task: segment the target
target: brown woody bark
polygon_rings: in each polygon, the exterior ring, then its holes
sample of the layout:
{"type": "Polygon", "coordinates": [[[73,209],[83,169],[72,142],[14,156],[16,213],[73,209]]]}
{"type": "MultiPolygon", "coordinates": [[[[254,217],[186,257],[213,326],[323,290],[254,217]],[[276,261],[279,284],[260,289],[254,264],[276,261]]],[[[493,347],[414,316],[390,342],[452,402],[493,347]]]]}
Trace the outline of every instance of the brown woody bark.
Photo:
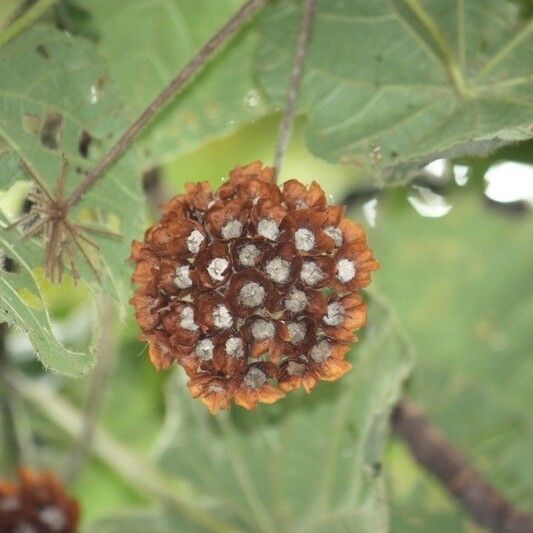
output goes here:
{"type": "Polygon", "coordinates": [[[406,442],[412,454],[419,463],[437,477],[444,486],[460,503],[476,522],[490,531],[500,533],[533,533],[533,520],[530,516],[514,507],[504,496],[488,483],[478,471],[471,466],[463,455],[455,448],[438,427],[432,424],[419,407],[409,398],[404,397],[395,408],[392,417],[392,423],[395,433],[406,442]]]}

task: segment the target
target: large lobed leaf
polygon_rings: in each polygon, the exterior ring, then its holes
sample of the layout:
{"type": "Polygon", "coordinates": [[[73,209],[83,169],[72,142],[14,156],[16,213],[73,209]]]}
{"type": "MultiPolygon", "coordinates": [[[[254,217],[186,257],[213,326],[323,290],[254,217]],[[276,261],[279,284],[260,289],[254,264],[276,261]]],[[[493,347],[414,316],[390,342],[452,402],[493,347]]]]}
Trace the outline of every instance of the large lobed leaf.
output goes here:
{"type": "MultiPolygon", "coordinates": [[[[0,76],[0,188],[7,189],[18,180],[27,180],[18,163],[23,158],[41,177],[49,190],[53,191],[61,162],[60,151],[65,154],[70,163],[67,190],[71,190],[94,164],[98,157],[121,132],[125,124],[122,114],[122,107],[110,82],[105,65],[93,46],[50,27],[39,25],[0,49],[0,72],[8,74],[0,76]]],[[[128,259],[131,240],[141,234],[143,223],[142,198],[140,192],[140,177],[130,156],[126,156],[90,191],[79,205],[85,220],[120,231],[122,239],[95,238],[100,248],[99,258],[105,271],[103,288],[124,304],[128,300],[130,291],[128,259]]],[[[32,313],[18,296],[23,286],[41,297],[38,286],[32,276],[31,271],[44,262],[37,243],[22,243],[19,232],[0,229],[3,248],[8,247],[10,257],[23,263],[24,273],[9,275],[2,273],[3,288],[0,297],[11,322],[28,331],[35,348],[45,365],[59,372],[77,374],[82,370],[58,344],[49,326],[46,313],[32,313]]],[[[80,261],[82,278],[95,287],[94,278],[86,263],[80,261]]]]}
{"type": "MultiPolygon", "coordinates": [[[[108,60],[114,78],[127,100],[127,113],[132,118],[141,112],[214,33],[242,4],[242,0],[228,0],[224,2],[213,2],[209,0],[162,0],[155,2],[140,0],[83,0],[78,3],[89,13],[97,32],[98,48],[108,60]]],[[[144,166],[161,164],[193,150],[210,140],[229,133],[265,114],[268,110],[268,105],[260,94],[252,78],[253,55],[258,37],[251,28],[243,31],[200,75],[190,88],[174,100],[141,137],[138,143],[144,166]]]]}
{"type": "MultiPolygon", "coordinates": [[[[518,5],[506,0],[334,0],[319,2],[311,45],[307,59],[300,109],[308,116],[308,145],[313,152],[329,161],[360,166],[370,163],[381,166],[412,160],[425,160],[431,155],[446,151],[455,155],[488,149],[532,134],[533,104],[532,89],[533,21],[520,19],[518,5]],[[525,126],[512,132],[507,129],[525,126]]],[[[301,1],[281,0],[274,3],[263,20],[257,67],[260,82],[276,104],[282,106],[294,54],[301,1]]]]}
{"type": "MultiPolygon", "coordinates": [[[[169,382],[168,420],[160,441],[160,464],[165,471],[187,479],[205,496],[206,502],[219,511],[237,530],[254,531],[366,531],[374,533],[387,530],[388,516],[381,462],[390,412],[397,399],[411,365],[408,349],[387,309],[381,305],[371,305],[370,324],[363,340],[352,351],[353,371],[339,382],[321,384],[310,396],[295,392],[274,406],[263,406],[250,413],[238,408],[213,418],[200,403],[188,397],[183,381],[177,377],[169,382]]],[[[105,522],[114,531],[120,529],[122,521],[105,522]]],[[[154,518],[156,524],[165,524],[164,519],[154,518]]],[[[192,525],[186,531],[197,531],[192,525]]]]}
{"type": "MultiPolygon", "coordinates": [[[[448,198],[454,208],[442,219],[424,219],[414,212],[405,200],[403,205],[396,200],[383,207],[387,222],[373,240],[376,253],[383,265],[378,282],[393,300],[417,352],[417,365],[411,380],[411,392],[430,417],[467,456],[472,463],[514,503],[531,510],[533,482],[530,472],[530,459],[533,452],[533,418],[531,410],[531,384],[533,377],[532,343],[533,297],[529,289],[533,262],[533,220],[530,214],[511,215],[487,206],[474,183],[470,191],[461,190],[448,198]]],[[[408,483],[401,486],[402,478],[396,477],[403,513],[415,522],[423,517],[437,515],[439,511],[423,489],[426,483],[408,483]]],[[[457,531],[450,525],[445,531],[457,531]]]]}

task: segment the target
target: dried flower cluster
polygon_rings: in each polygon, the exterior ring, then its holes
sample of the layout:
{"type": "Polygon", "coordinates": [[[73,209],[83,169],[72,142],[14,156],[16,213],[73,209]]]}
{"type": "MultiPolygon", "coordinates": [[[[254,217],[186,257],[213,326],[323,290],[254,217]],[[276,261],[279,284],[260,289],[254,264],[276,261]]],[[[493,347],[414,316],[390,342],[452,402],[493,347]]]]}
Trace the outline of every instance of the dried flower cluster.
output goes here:
{"type": "Polygon", "coordinates": [[[39,473],[23,467],[18,473],[18,482],[0,481],[0,531],[7,533],[25,532],[46,533],[72,533],[77,532],[80,512],[76,500],[67,495],[62,485],[52,473],[39,473]]]}
{"type": "Polygon", "coordinates": [[[348,372],[351,366],[344,358],[355,337],[354,332],[366,323],[367,309],[359,290],[370,283],[370,273],[378,268],[361,227],[344,217],[345,207],[327,205],[325,194],[316,182],[308,187],[295,180],[287,181],[281,189],[274,183],[274,170],[255,162],[231,171],[230,178],[214,193],[207,182],[186,186],[186,194],[175,197],[164,206],[161,219],[146,232],[144,242],[134,242],[132,258],[137,264],[132,280],[139,286],[132,300],[144,339],[148,341],[151,362],[160,370],[179,362],[190,378],[188,384],[191,395],[202,400],[213,413],[230,407],[231,401],[248,409],[254,408],[258,402],[275,403],[287,392],[302,386],[309,392],[320,380],[333,381],[348,372]]]}

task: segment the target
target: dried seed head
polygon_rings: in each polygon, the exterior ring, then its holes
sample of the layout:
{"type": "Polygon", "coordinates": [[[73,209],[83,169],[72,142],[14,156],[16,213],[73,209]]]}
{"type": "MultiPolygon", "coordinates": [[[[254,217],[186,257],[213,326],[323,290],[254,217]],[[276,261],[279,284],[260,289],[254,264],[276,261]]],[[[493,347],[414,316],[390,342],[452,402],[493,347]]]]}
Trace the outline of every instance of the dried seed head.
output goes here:
{"type": "Polygon", "coordinates": [[[248,371],[244,377],[243,381],[246,386],[247,387],[254,390],[259,388],[264,385],[267,380],[267,376],[260,368],[256,367],[251,367],[248,371]]]}
{"type": "Polygon", "coordinates": [[[289,262],[278,257],[269,261],[266,265],[265,270],[267,274],[274,282],[283,284],[287,282],[289,278],[291,270],[291,266],[289,262]]]}
{"type": "Polygon", "coordinates": [[[287,368],[289,375],[294,376],[301,376],[305,373],[306,367],[306,365],[302,363],[299,363],[295,361],[289,361],[287,368]]]}
{"type": "Polygon", "coordinates": [[[239,261],[242,266],[253,267],[255,266],[257,258],[258,258],[261,252],[257,246],[253,244],[248,244],[243,246],[239,252],[239,261]]]}
{"type": "Polygon", "coordinates": [[[144,243],[134,242],[132,257],[137,266],[133,279],[138,287],[133,299],[143,338],[150,343],[149,357],[157,368],[168,368],[175,362],[182,365],[189,377],[188,387],[192,396],[204,402],[213,413],[230,407],[232,402],[252,410],[258,402],[273,403],[283,397],[283,393],[302,385],[309,391],[319,380],[336,380],[349,370],[350,364],[343,359],[355,332],[366,322],[366,307],[359,291],[370,283],[370,273],[378,267],[367,245],[364,229],[344,217],[345,209],[339,206],[328,206],[324,192],[315,181],[308,187],[295,180],[288,181],[280,188],[273,181],[275,171],[255,162],[231,171],[229,179],[214,193],[206,183],[186,187],[186,194],[175,198],[164,207],[161,219],[147,231],[144,243]]]}
{"type": "Polygon", "coordinates": [[[180,316],[181,320],[180,319],[180,324],[182,328],[192,331],[198,331],[199,327],[194,320],[194,310],[191,306],[187,306],[182,309],[180,316]]]}
{"type": "Polygon", "coordinates": [[[240,302],[246,307],[252,308],[260,306],[265,301],[266,292],[263,286],[256,282],[250,282],[243,286],[240,292],[240,302]]]}
{"type": "Polygon", "coordinates": [[[314,346],[311,350],[309,354],[312,360],[318,363],[324,363],[328,359],[331,354],[331,347],[329,342],[325,339],[314,346]]]}
{"type": "Polygon", "coordinates": [[[356,274],[356,266],[354,262],[350,260],[346,259],[341,259],[337,264],[337,278],[343,283],[347,283],[351,281],[355,278],[356,274]]]}
{"type": "Polygon", "coordinates": [[[327,310],[327,316],[324,317],[323,320],[328,326],[339,326],[344,323],[345,315],[345,310],[343,305],[339,302],[334,302],[329,304],[327,310]]]}
{"type": "Polygon", "coordinates": [[[297,345],[302,343],[307,333],[307,327],[305,323],[301,322],[292,322],[288,324],[288,329],[290,337],[290,341],[293,345],[297,345]]]}
{"type": "Polygon", "coordinates": [[[215,281],[223,281],[226,275],[226,272],[229,266],[229,261],[223,258],[214,258],[210,263],[207,270],[211,278],[215,281]]]}
{"type": "Polygon", "coordinates": [[[183,265],[185,266],[180,266],[176,268],[176,272],[174,282],[177,288],[182,289],[186,289],[192,286],[192,281],[190,275],[190,265],[183,265]]]}
{"type": "Polygon", "coordinates": [[[42,509],[39,513],[39,518],[41,522],[45,525],[53,532],[60,532],[64,530],[67,524],[67,517],[62,509],[54,505],[50,505],[42,509]]]}
{"type": "Polygon", "coordinates": [[[6,513],[10,513],[16,511],[21,508],[21,503],[18,497],[12,496],[6,496],[0,495],[0,512],[6,513]]]}
{"type": "Polygon", "coordinates": [[[313,232],[306,228],[301,228],[296,231],[295,236],[295,242],[297,250],[304,252],[308,252],[312,250],[315,246],[316,241],[313,232]]]}
{"type": "Polygon", "coordinates": [[[18,480],[14,482],[0,480],[0,531],[23,533],[52,532],[63,533],[78,531],[80,513],[78,503],[68,495],[56,476],[49,472],[41,473],[22,467],[18,472],[18,480]]]}
{"type": "Polygon", "coordinates": [[[239,358],[244,357],[244,347],[242,339],[239,337],[231,337],[225,342],[225,347],[227,354],[231,357],[235,358],[239,358]]]}
{"type": "Polygon", "coordinates": [[[205,239],[204,235],[198,230],[193,230],[187,239],[187,247],[189,251],[193,254],[197,254],[200,250],[201,245],[205,239]]]}
{"type": "Polygon", "coordinates": [[[252,336],[258,341],[262,341],[274,338],[275,332],[275,326],[272,322],[263,319],[259,319],[254,322],[251,329],[252,336]]]}
{"type": "Polygon", "coordinates": [[[334,243],[337,248],[341,247],[343,243],[343,236],[342,231],[340,228],[332,226],[328,226],[324,229],[324,233],[333,239],[334,243]]]}
{"type": "Polygon", "coordinates": [[[243,224],[238,220],[232,220],[226,224],[221,230],[224,240],[229,240],[238,238],[242,235],[243,229],[243,224]]]}
{"type": "Polygon", "coordinates": [[[220,303],[213,312],[213,322],[216,327],[222,329],[228,329],[232,327],[233,323],[233,318],[229,310],[226,305],[220,303]]]}
{"type": "Polygon", "coordinates": [[[313,261],[308,261],[303,264],[301,275],[301,279],[303,283],[312,287],[313,287],[320,283],[324,279],[326,275],[322,269],[313,261]]]}
{"type": "Polygon", "coordinates": [[[279,237],[280,231],[279,225],[274,220],[268,219],[261,219],[258,224],[258,234],[263,237],[272,241],[276,241],[279,237]]]}
{"type": "Polygon", "coordinates": [[[285,309],[295,314],[300,313],[305,310],[308,304],[308,299],[304,291],[296,289],[293,289],[286,298],[284,303],[285,309]]]}
{"type": "Polygon", "coordinates": [[[199,341],[196,347],[196,356],[202,361],[212,360],[213,356],[214,348],[214,343],[209,339],[204,339],[199,341]]]}

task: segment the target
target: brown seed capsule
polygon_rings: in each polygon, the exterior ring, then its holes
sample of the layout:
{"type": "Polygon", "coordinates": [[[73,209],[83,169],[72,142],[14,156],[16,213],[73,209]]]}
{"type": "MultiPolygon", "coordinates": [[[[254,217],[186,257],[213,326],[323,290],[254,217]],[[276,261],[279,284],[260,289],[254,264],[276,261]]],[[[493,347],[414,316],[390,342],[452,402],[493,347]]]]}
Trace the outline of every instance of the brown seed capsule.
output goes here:
{"type": "Polygon", "coordinates": [[[49,472],[40,473],[26,468],[22,468],[17,472],[18,478],[17,482],[0,481],[0,531],[5,532],[31,531],[40,532],[75,533],[78,529],[80,514],[79,506],[75,499],[71,498],[55,475],[49,472]]]}
{"type": "Polygon", "coordinates": [[[370,284],[370,273],[379,267],[368,247],[364,228],[344,217],[345,207],[327,205],[325,194],[315,181],[308,187],[294,179],[285,183],[281,189],[274,182],[274,170],[257,161],[231,171],[230,178],[214,193],[207,183],[186,186],[186,194],[175,197],[162,208],[163,216],[146,232],[144,242],[133,244],[132,259],[137,265],[132,279],[138,287],[132,300],[142,332],[141,338],[148,341],[150,359],[158,369],[168,368],[174,363],[181,364],[190,378],[188,385],[191,395],[205,403],[213,413],[229,408],[232,402],[251,410],[258,402],[274,403],[289,391],[302,386],[309,392],[318,382],[337,380],[352,367],[344,358],[355,337],[354,332],[366,324],[367,309],[359,289],[370,284]]]}

